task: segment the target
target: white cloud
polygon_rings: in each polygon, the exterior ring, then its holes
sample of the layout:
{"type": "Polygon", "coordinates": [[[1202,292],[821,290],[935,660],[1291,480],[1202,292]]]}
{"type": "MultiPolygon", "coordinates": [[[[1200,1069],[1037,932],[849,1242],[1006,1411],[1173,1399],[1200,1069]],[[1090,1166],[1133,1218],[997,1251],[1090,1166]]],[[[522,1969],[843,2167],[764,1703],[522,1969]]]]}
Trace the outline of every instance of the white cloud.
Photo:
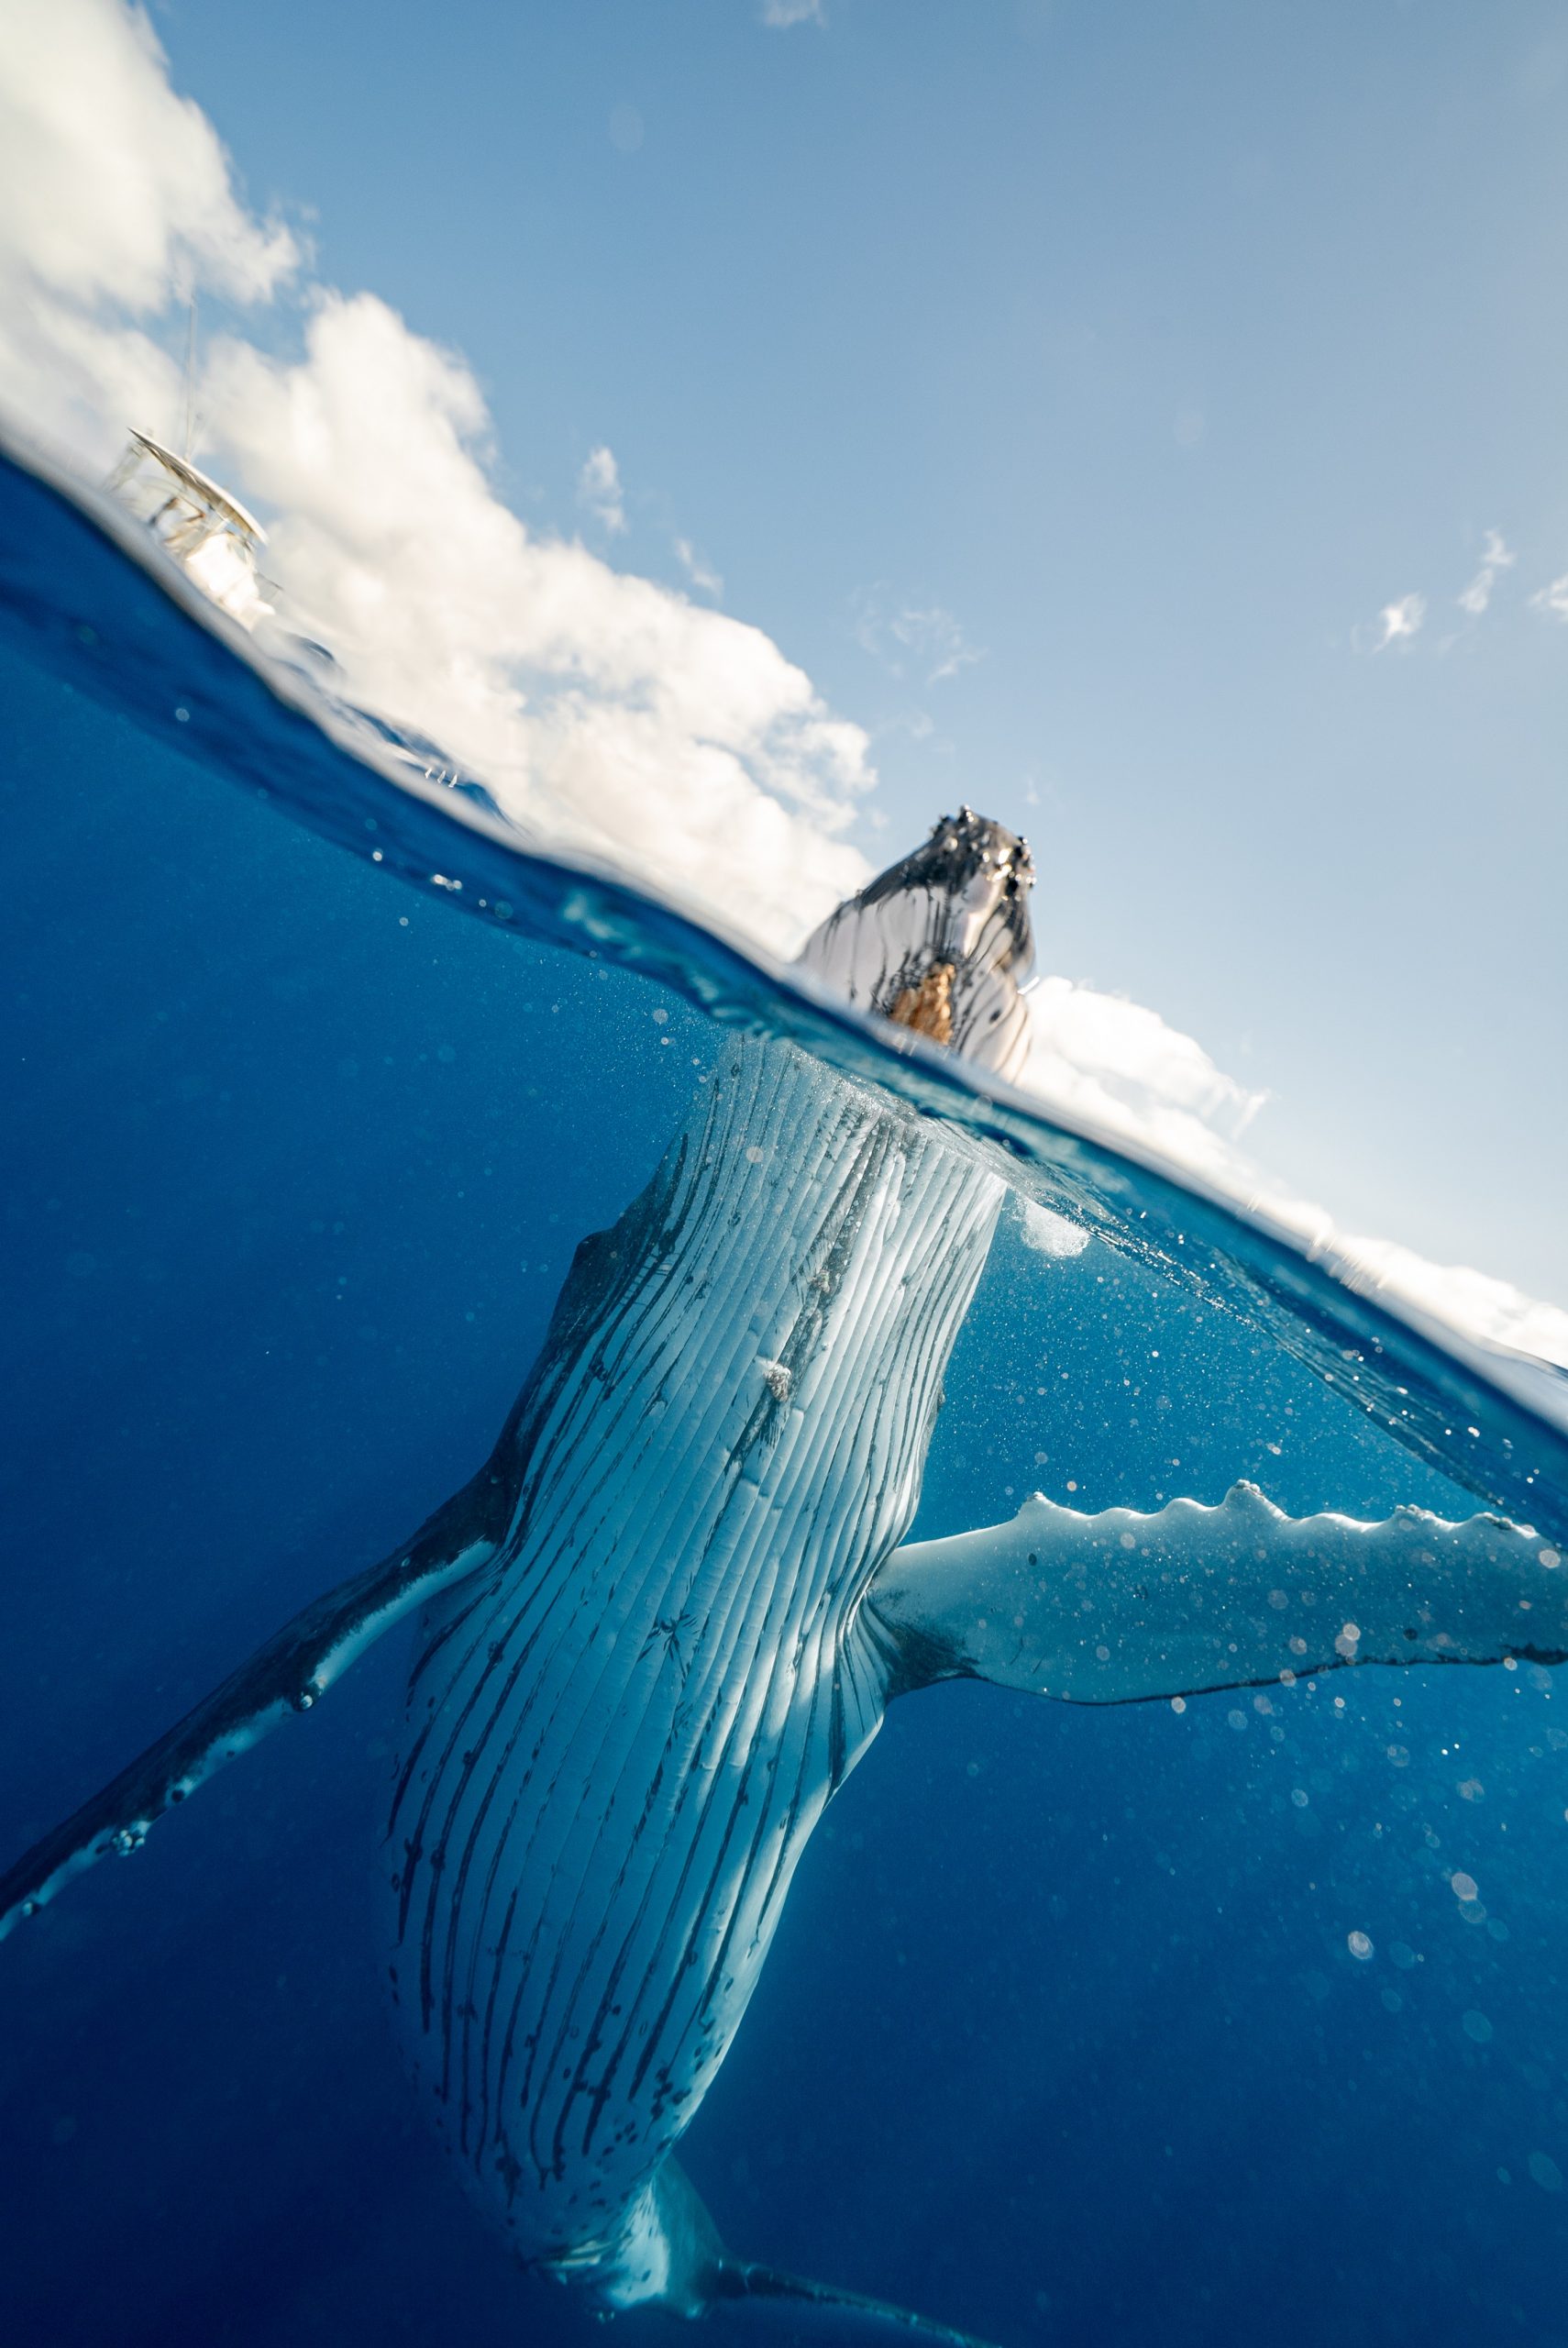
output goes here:
{"type": "MultiPolygon", "coordinates": [[[[828,713],[804,674],[760,631],[611,566],[580,545],[538,538],[494,495],[484,468],[490,418],[462,360],[418,336],[381,300],[307,286],[298,348],[282,358],[230,332],[208,349],[200,396],[225,478],[268,511],[270,571],[285,590],[284,616],[334,648],[354,696],[449,747],[519,819],[550,838],[607,853],[784,953],[867,871],[839,835],[870,779],[864,732],[828,713]]],[[[274,295],[301,264],[288,231],[245,210],[212,127],[169,88],[163,57],[144,18],[113,0],[8,0],[0,83],[0,397],[96,467],[118,452],[127,421],[173,427],[180,369],[158,342],[192,283],[244,302],[274,295]]],[[[1155,1147],[1231,1196],[1259,1200],[1312,1245],[1333,1237],[1328,1217],[1258,1178],[1236,1146],[1260,1099],[1222,1074],[1198,1045],[1142,1008],[1048,979],[1032,994],[1036,1038],[1028,1078],[1041,1096],[1110,1133],[1155,1147]]],[[[1568,1360],[1568,1318],[1469,1269],[1435,1268],[1386,1243],[1342,1242],[1387,1288],[1459,1326],[1568,1360]]],[[[944,674],[976,657],[950,613],[904,608],[882,623],[886,644],[944,674]]],[[[1415,632],[1424,605],[1413,596],[1384,614],[1386,642],[1415,632]]],[[[1568,618],[1568,577],[1534,600],[1568,618]]],[[[619,497],[607,449],[598,489],[619,497]]]]}
{"type": "MultiPolygon", "coordinates": [[[[281,619],[331,646],[355,698],[445,745],[536,832],[611,855],[783,952],[867,874],[864,859],[840,837],[871,778],[865,734],[827,712],[805,675],[760,631],[609,566],[581,547],[535,537],[492,492],[485,469],[490,417],[471,372],[372,296],[304,284],[298,311],[273,317],[267,351],[234,331],[209,343],[198,389],[212,464],[268,520],[281,619]]],[[[0,399],[94,471],[117,456],[127,423],[167,435],[178,430],[182,369],[159,338],[183,351],[182,300],[193,284],[244,303],[277,294],[301,263],[287,230],[246,210],[212,125],[169,85],[167,63],[143,16],[116,0],[6,0],[0,80],[0,399]]],[[[624,497],[612,451],[595,449],[584,468],[583,493],[612,535],[624,524],[624,497]]]]}
{"type": "Polygon", "coordinates": [[[482,399],[462,362],[420,338],[374,296],[317,295],[300,358],[281,362],[234,338],[213,351],[204,393],[226,461],[273,513],[268,566],[288,587],[300,625],[326,631],[358,698],[434,737],[485,780],[510,814],[555,839],[596,847],[781,949],[865,872],[860,856],[834,839],[868,779],[861,730],[828,714],[805,677],[762,632],[610,566],[580,546],[537,539],[492,494],[478,455],[489,425],[482,399]]]}
{"type": "Polygon", "coordinates": [[[199,106],[170,89],[165,59],[145,15],[99,0],[7,0],[0,77],[0,204],[8,256],[21,257],[40,283],[83,305],[107,296],[123,311],[144,315],[164,306],[175,271],[242,303],[268,297],[298,262],[299,253],[286,227],[253,219],[236,198],[224,150],[199,106]]]}
{"type": "Polygon", "coordinates": [[[1481,563],[1474,576],[1457,599],[1461,608],[1478,618],[1488,607],[1498,573],[1513,566],[1517,559],[1497,531],[1488,529],[1485,534],[1481,563]]]}
{"type": "Polygon", "coordinates": [[[856,639],[864,649],[900,679],[913,666],[927,687],[948,678],[986,657],[981,650],[970,645],[956,616],[940,605],[888,607],[883,588],[862,589],[855,597],[856,639]]]}
{"type": "Polygon", "coordinates": [[[1532,595],[1529,600],[1532,608],[1568,623],[1568,573],[1564,573],[1532,595]]]}
{"type": "Polygon", "coordinates": [[[822,0],[763,0],[761,21],[767,26],[777,28],[786,28],[808,21],[825,26],[826,18],[822,0]]]}
{"type": "Polygon", "coordinates": [[[690,540],[679,537],[674,542],[675,551],[694,587],[720,601],[723,594],[723,581],[722,577],[696,550],[690,540]]]}
{"type": "Polygon", "coordinates": [[[1147,1009],[1056,977],[1029,987],[1032,1048],[1020,1084],[1044,1102],[1116,1140],[1158,1153],[1243,1208],[1261,1211],[1317,1257],[1331,1258],[1367,1289],[1472,1338],[1568,1366],[1568,1312],[1471,1267],[1435,1265],[1397,1243],[1342,1233],[1329,1213],[1264,1171],[1237,1145],[1268,1096],[1251,1091],[1222,1072],[1198,1043],[1147,1009]]]}
{"type": "Polygon", "coordinates": [[[623,489],[614,455],[606,445],[593,448],[580,471],[578,489],[579,500],[611,536],[624,533],[627,527],[623,489]]]}
{"type": "Polygon", "coordinates": [[[1233,1146],[1267,1097],[1246,1090],[1220,1070],[1195,1040],[1169,1025],[1154,1011],[1055,975],[1033,981],[1027,990],[1032,1028],[1031,1055],[1021,1083],[1044,1099],[1121,1135],[1138,1140],[1228,1186],[1241,1163],[1233,1146]]]}
{"type": "Polygon", "coordinates": [[[116,454],[130,417],[172,434],[180,404],[180,370],[150,331],[170,304],[202,288],[242,305],[271,296],[300,263],[299,249],[284,226],[251,216],[236,195],[222,145],[199,107],[171,91],[162,53],[144,15],[103,0],[6,0],[0,67],[0,397],[25,415],[42,418],[96,465],[116,454]]]}
{"type": "Polygon", "coordinates": [[[1339,1252],[1367,1276],[1367,1284],[1472,1336],[1568,1367],[1568,1311],[1531,1298],[1512,1284],[1467,1267],[1437,1266],[1396,1242],[1346,1235],[1338,1240],[1339,1252]]]}
{"type": "Polygon", "coordinates": [[[1412,593],[1384,607],[1379,615],[1381,634],[1375,649],[1382,650],[1396,643],[1406,643],[1414,638],[1423,624],[1427,607],[1425,596],[1412,593]]]}

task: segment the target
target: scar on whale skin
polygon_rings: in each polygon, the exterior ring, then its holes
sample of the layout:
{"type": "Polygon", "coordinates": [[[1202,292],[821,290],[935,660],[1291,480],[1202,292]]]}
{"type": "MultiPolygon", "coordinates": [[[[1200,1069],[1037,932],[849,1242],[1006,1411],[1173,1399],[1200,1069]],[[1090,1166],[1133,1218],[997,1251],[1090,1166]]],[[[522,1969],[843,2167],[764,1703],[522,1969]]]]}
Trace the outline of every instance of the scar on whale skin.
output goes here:
{"type": "MultiPolygon", "coordinates": [[[[1010,1522],[933,1542],[908,1543],[946,1368],[1009,1195],[1009,1166],[988,1146],[777,1039],[735,1041],[641,1197],[579,1247],[538,1357],[485,1465],[403,1548],[315,1602],[0,1880],[0,1933],[102,1854],[134,1850],[162,1812],[280,1721],[305,1709],[375,1636],[422,1609],[386,1847],[390,1933],[402,2023],[458,2171],[525,2259],[621,2309],[651,2304],[690,2316],[723,2300],[780,2298],[962,2344],[945,2326],[732,2257],[673,2156],[744,2016],[801,1855],[830,1798],[871,1744],[891,1698],[957,1676],[1086,1703],[1131,1702],[1353,1666],[1568,1656],[1568,1575],[1530,1531],[1496,1517],[1289,1518],[1247,1484],[1220,1503],[1082,1514],[1035,1494],[1010,1522]]],[[[1008,1079],[1026,1053],[1032,864],[1022,841],[966,808],[826,920],[800,959],[851,1002],[1008,1079]]]]}

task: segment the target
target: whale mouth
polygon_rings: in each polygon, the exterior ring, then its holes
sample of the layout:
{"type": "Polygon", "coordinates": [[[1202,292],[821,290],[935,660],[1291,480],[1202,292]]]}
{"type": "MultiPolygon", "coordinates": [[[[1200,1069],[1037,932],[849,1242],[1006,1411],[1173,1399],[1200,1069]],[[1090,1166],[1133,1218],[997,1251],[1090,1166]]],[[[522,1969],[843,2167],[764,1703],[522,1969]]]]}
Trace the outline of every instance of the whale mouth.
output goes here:
{"type": "Polygon", "coordinates": [[[806,943],[798,961],[850,1000],[1009,1079],[1018,1075],[1028,1050],[1028,1013],[1020,991],[1033,964],[1029,903],[1034,870],[1026,842],[998,823],[964,807],[938,820],[928,839],[836,909],[806,943]]]}

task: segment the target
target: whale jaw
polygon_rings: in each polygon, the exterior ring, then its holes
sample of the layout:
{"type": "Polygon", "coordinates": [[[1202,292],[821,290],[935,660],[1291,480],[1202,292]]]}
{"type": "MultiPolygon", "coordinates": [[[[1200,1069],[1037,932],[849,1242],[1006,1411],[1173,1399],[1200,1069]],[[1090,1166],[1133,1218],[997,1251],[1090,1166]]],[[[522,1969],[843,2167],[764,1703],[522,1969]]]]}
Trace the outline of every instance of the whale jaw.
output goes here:
{"type": "Polygon", "coordinates": [[[965,807],[938,822],[928,840],[835,910],[808,941],[798,961],[853,1002],[921,1035],[1008,1079],[1017,1077],[1028,1049],[1028,1013],[1020,990],[1033,963],[1028,900],[1034,871],[1026,843],[1001,825],[965,807]]]}

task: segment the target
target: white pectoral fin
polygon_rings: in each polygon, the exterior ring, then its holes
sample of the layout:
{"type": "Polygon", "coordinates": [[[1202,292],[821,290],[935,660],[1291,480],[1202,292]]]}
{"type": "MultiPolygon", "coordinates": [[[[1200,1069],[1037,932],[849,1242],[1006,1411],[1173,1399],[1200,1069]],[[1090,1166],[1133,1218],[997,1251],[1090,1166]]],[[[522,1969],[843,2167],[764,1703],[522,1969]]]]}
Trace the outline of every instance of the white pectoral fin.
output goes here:
{"type": "Polygon", "coordinates": [[[1411,1507],[1374,1523],[1335,1514],[1286,1517],[1254,1485],[1239,1483],[1216,1508],[1180,1498],[1153,1515],[1120,1509],[1087,1516],[1034,1494],[1007,1523],[896,1549],[872,1583],[866,1604],[889,1646],[890,1693],[951,1677],[972,1677],[1076,1702],[1126,1702],[1255,1684],[1351,1664],[1499,1663],[1511,1656],[1549,1664],[1568,1660],[1568,1565],[1551,1543],[1494,1514],[1452,1523],[1411,1507]]]}

